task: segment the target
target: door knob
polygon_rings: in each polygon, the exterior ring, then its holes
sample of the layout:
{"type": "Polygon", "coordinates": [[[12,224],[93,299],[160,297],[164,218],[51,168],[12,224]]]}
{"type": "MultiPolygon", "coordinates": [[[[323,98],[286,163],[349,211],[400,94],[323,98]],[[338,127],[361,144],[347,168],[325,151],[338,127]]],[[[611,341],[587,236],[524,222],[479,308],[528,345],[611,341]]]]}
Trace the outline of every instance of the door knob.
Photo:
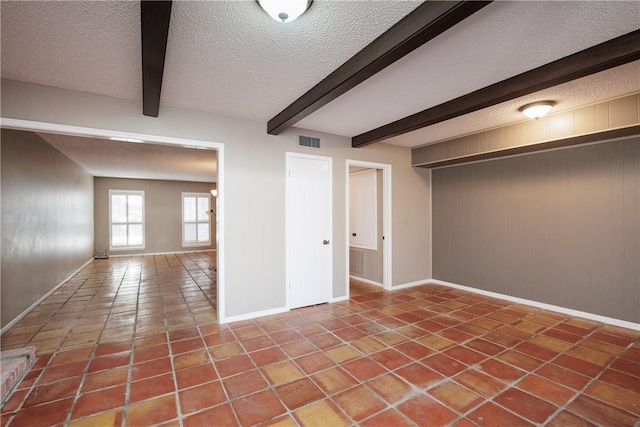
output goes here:
{"type": "Polygon", "coordinates": [[[323,245],[327,245],[331,242],[329,240],[323,240],[323,245]]]}

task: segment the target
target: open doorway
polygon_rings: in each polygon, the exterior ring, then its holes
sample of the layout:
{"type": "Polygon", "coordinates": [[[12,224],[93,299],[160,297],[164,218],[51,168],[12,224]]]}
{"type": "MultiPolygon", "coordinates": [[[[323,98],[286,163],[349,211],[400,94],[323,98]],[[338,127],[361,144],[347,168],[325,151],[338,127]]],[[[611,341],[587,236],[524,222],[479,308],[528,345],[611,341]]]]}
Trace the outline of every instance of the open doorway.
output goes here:
{"type": "MultiPolygon", "coordinates": [[[[181,189],[172,188],[172,197],[152,199],[152,189],[145,189],[145,205],[154,206],[157,213],[164,215],[169,211],[168,203],[175,211],[170,222],[175,223],[176,247],[169,247],[166,251],[160,246],[154,246],[156,241],[166,240],[169,230],[150,229],[145,239],[147,254],[152,258],[163,252],[179,253],[184,252],[185,256],[180,255],[176,256],[176,262],[182,265],[185,271],[189,270],[190,280],[198,280],[197,274],[211,276],[215,275],[216,289],[206,289],[209,293],[206,298],[214,307],[219,321],[224,323],[224,211],[223,207],[224,187],[224,148],[222,144],[205,141],[190,140],[92,129],[8,119],[3,119],[2,128],[35,133],[50,145],[77,164],[82,163],[77,159],[73,160],[59,138],[63,135],[65,140],[80,144],[82,140],[92,148],[85,151],[85,155],[97,152],[106,156],[109,150],[98,150],[98,144],[103,144],[114,150],[121,145],[130,149],[119,156],[118,167],[123,167],[133,162],[132,147],[145,147],[158,150],[156,161],[163,159],[167,164],[177,162],[180,156],[184,156],[184,163],[189,163],[191,170],[197,166],[193,156],[213,158],[208,167],[213,165],[214,170],[206,180],[202,180],[197,188],[181,189]],[[194,192],[208,199],[210,241],[208,249],[213,249],[210,256],[203,257],[186,255],[187,252],[202,250],[203,241],[198,241],[187,248],[182,232],[185,221],[182,217],[184,209],[183,203],[188,202],[188,196],[192,198],[194,192]],[[211,192],[214,188],[216,192],[215,197],[211,192]]],[[[102,253],[111,242],[108,235],[112,228],[107,222],[107,236],[104,240],[110,243],[99,243],[97,237],[94,248],[102,253]]],[[[125,177],[119,176],[105,185],[124,190],[125,177]],[[117,180],[117,184],[111,184],[117,180]]],[[[197,180],[176,176],[156,177],[155,180],[166,180],[166,182],[193,181],[197,180]]],[[[111,195],[106,195],[100,203],[106,204],[106,212],[110,211],[111,195]]],[[[163,169],[162,161],[151,166],[159,170],[163,169]]],[[[147,153],[144,162],[151,162],[152,153],[147,153]]],[[[109,255],[112,257],[119,254],[109,248],[109,255]]],[[[136,251],[130,252],[119,252],[124,255],[135,254],[136,251]]],[[[131,177],[151,180],[155,177],[139,177],[131,177]]],[[[202,230],[202,224],[196,224],[196,230],[202,230]]],[[[145,211],[146,221],[150,212],[145,211]]],[[[196,207],[200,208],[200,199],[196,207]]],[[[90,192],[96,191],[94,186],[90,192]]],[[[91,224],[95,218],[91,218],[91,224]]]]}
{"type": "Polygon", "coordinates": [[[391,165],[352,160],[347,160],[346,212],[347,236],[347,283],[349,283],[349,295],[354,296],[391,288],[391,237],[391,165]]]}

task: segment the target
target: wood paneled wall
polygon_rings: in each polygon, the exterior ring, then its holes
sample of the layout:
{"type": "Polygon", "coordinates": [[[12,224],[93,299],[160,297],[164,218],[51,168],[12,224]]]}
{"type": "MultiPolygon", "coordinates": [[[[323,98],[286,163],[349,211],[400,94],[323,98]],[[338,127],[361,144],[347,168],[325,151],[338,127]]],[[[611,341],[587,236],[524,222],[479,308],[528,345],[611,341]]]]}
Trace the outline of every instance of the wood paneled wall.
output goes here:
{"type": "Polygon", "coordinates": [[[629,139],[433,170],[433,278],[441,280],[630,321],[640,323],[640,136],[629,139]]]}

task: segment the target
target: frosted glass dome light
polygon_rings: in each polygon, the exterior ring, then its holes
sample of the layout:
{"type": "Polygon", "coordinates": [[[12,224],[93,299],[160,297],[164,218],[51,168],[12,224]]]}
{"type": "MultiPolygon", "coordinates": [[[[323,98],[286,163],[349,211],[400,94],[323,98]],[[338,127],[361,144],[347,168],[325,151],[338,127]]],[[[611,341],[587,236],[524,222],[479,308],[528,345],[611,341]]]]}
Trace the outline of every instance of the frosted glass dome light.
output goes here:
{"type": "Polygon", "coordinates": [[[273,19],[279,22],[291,22],[307,11],[314,0],[257,0],[258,3],[264,11],[268,13],[273,19]]]}
{"type": "Polygon", "coordinates": [[[532,119],[538,119],[542,117],[548,113],[555,103],[552,101],[541,101],[522,106],[519,110],[521,112],[528,117],[532,119]]]}

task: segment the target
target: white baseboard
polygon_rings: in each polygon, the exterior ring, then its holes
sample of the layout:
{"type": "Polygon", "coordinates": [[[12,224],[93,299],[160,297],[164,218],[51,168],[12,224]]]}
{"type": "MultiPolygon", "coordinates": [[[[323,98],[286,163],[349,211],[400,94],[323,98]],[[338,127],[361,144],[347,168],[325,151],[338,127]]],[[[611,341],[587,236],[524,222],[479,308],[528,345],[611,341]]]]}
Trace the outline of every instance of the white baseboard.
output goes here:
{"type": "Polygon", "coordinates": [[[108,253],[109,258],[126,257],[156,256],[166,255],[179,254],[196,253],[201,252],[216,252],[216,249],[202,249],[200,250],[177,251],[167,252],[145,253],[119,254],[108,253]]]}
{"type": "Polygon", "coordinates": [[[431,279],[422,282],[422,284],[429,283],[441,285],[474,293],[514,302],[561,313],[573,316],[585,318],[591,320],[634,330],[640,331],[640,324],[600,315],[568,308],[526,299],[470,287],[435,279],[431,279]]]}
{"type": "Polygon", "coordinates": [[[357,276],[353,275],[349,275],[349,278],[352,279],[368,284],[376,286],[383,288],[383,284],[375,281],[364,278],[357,276]]]}
{"type": "Polygon", "coordinates": [[[427,284],[429,284],[431,279],[424,279],[422,280],[415,281],[413,282],[409,282],[407,283],[394,286],[391,287],[390,291],[404,289],[422,285],[427,284]]]}
{"type": "Polygon", "coordinates": [[[348,296],[344,296],[333,298],[328,302],[332,303],[335,303],[343,301],[345,301],[349,300],[350,297],[347,295],[348,296]]]}
{"type": "Polygon", "coordinates": [[[6,332],[17,323],[21,320],[31,311],[41,303],[58,289],[90,263],[95,259],[92,257],[80,267],[73,272],[45,294],[2,328],[0,331],[0,335],[6,332]]]}
{"type": "Polygon", "coordinates": [[[229,323],[246,320],[272,315],[284,313],[289,311],[289,308],[285,307],[280,307],[282,308],[271,309],[254,312],[233,316],[218,319],[218,323],[221,324],[229,323]]]}

